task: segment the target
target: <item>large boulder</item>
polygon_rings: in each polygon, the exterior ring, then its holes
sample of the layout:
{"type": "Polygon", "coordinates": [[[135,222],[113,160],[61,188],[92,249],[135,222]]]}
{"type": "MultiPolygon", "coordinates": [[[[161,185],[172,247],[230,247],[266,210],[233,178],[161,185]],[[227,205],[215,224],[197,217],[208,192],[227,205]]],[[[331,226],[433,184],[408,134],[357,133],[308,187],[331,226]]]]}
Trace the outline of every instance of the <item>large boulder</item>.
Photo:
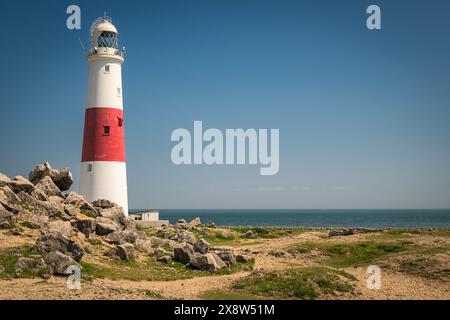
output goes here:
{"type": "Polygon", "coordinates": [[[211,246],[209,251],[215,253],[229,266],[232,264],[236,263],[236,257],[234,248],[229,246],[211,246]]]}
{"type": "Polygon", "coordinates": [[[21,209],[20,204],[21,201],[19,197],[12,191],[10,187],[5,185],[6,186],[0,187],[0,204],[2,204],[6,210],[17,214],[20,210],[21,209]]]}
{"type": "Polygon", "coordinates": [[[202,271],[214,272],[222,268],[226,267],[226,265],[222,259],[214,253],[201,254],[197,253],[196,253],[190,263],[191,266],[197,269],[204,270],[202,271]]]}
{"type": "Polygon", "coordinates": [[[9,177],[4,174],[0,172],[0,184],[3,183],[9,182],[12,180],[9,177]]]}
{"type": "Polygon", "coordinates": [[[253,258],[251,256],[239,254],[240,255],[236,255],[236,261],[242,263],[247,263],[253,260],[253,258]]]}
{"type": "Polygon", "coordinates": [[[26,208],[35,213],[41,215],[46,215],[51,218],[66,218],[67,216],[64,211],[61,205],[58,205],[44,201],[39,200],[28,194],[22,191],[18,195],[21,200],[21,204],[26,208]]]}
{"type": "Polygon", "coordinates": [[[37,272],[46,268],[46,264],[42,258],[36,258],[20,257],[17,261],[15,265],[15,271],[16,275],[19,275],[23,272],[33,272],[31,273],[37,272]]]}
{"type": "Polygon", "coordinates": [[[193,227],[197,227],[197,226],[201,225],[201,221],[200,217],[197,217],[195,218],[188,223],[189,225],[189,226],[193,227]]]}
{"type": "Polygon", "coordinates": [[[39,200],[45,201],[49,200],[46,194],[35,186],[30,181],[25,178],[21,176],[17,176],[13,179],[15,180],[11,180],[8,182],[0,182],[0,187],[8,186],[14,193],[18,194],[22,192],[24,192],[30,195],[39,200]]]}
{"type": "Polygon", "coordinates": [[[59,251],[51,251],[51,252],[47,254],[44,258],[45,261],[51,270],[53,274],[58,275],[69,275],[70,273],[68,268],[72,266],[76,266],[76,267],[80,268],[80,266],[71,256],[64,254],[59,251]]]}
{"type": "Polygon", "coordinates": [[[210,245],[209,244],[206,240],[202,239],[200,239],[195,243],[194,248],[194,250],[197,252],[204,254],[208,252],[209,250],[210,245]]]}
{"type": "Polygon", "coordinates": [[[106,218],[100,217],[98,217],[96,221],[96,233],[101,236],[107,235],[120,230],[121,228],[119,225],[112,220],[106,218]]]}
{"type": "Polygon", "coordinates": [[[126,243],[125,244],[119,245],[114,248],[106,254],[112,258],[128,261],[134,259],[134,247],[132,244],[126,243]]]}
{"type": "Polygon", "coordinates": [[[69,221],[54,220],[47,223],[46,228],[48,232],[53,233],[59,233],[65,236],[66,237],[70,237],[73,228],[69,221]]]}
{"type": "Polygon", "coordinates": [[[78,194],[74,192],[70,192],[67,196],[64,201],[65,208],[74,208],[78,209],[83,212],[88,212],[92,215],[97,216],[98,213],[96,209],[88,202],[87,202],[83,196],[78,194]]]}
{"type": "Polygon", "coordinates": [[[122,208],[117,206],[112,206],[114,207],[107,208],[95,207],[98,212],[100,217],[106,218],[113,221],[119,225],[123,228],[125,228],[129,226],[129,222],[122,208]]]}
{"type": "MultiPolygon", "coordinates": [[[[40,180],[36,185],[37,188],[42,191],[49,197],[54,196],[59,197],[63,197],[61,191],[58,187],[49,176],[46,176],[40,180]]],[[[62,198],[60,198],[62,202],[62,198]]]]}
{"type": "Polygon", "coordinates": [[[37,165],[29,174],[29,180],[34,184],[36,184],[44,178],[44,177],[49,176],[55,184],[62,191],[68,191],[73,183],[73,176],[69,169],[66,167],[59,169],[53,169],[47,161],[45,163],[37,165]]]}
{"type": "Polygon", "coordinates": [[[92,219],[79,219],[81,220],[74,221],[72,225],[78,230],[82,233],[88,238],[95,236],[96,232],[97,224],[96,220],[92,219]]]}
{"type": "Polygon", "coordinates": [[[10,212],[4,208],[4,207],[0,202],[0,223],[12,221],[14,217],[14,215],[10,212]]]}
{"type": "Polygon", "coordinates": [[[174,248],[174,261],[177,261],[186,264],[190,263],[190,262],[194,257],[195,253],[192,246],[190,244],[186,243],[182,243],[180,244],[174,248]]]}
{"type": "Polygon", "coordinates": [[[107,209],[117,207],[119,206],[115,203],[109,200],[103,199],[99,199],[92,202],[92,204],[93,206],[101,209],[107,209]]]}
{"type": "Polygon", "coordinates": [[[178,232],[177,230],[176,238],[178,242],[186,242],[192,245],[194,245],[197,243],[197,239],[194,234],[188,231],[183,230],[179,230],[178,232]]]}
{"type": "Polygon", "coordinates": [[[35,250],[43,254],[45,253],[49,253],[53,251],[60,251],[60,252],[71,256],[75,261],[79,262],[84,254],[84,249],[82,245],[72,240],[60,233],[46,231],[48,232],[42,232],[39,238],[36,243],[35,250]]]}
{"type": "Polygon", "coordinates": [[[139,239],[139,235],[135,232],[131,230],[125,230],[121,231],[116,231],[111,233],[107,235],[105,240],[109,243],[114,244],[135,243],[139,239]]]}

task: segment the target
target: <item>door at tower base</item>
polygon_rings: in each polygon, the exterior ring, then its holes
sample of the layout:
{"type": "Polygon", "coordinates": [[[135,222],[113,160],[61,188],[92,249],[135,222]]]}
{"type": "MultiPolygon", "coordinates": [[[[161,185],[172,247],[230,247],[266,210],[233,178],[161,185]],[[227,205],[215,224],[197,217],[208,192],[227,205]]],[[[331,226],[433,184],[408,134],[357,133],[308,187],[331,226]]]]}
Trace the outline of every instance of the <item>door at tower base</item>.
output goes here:
{"type": "Polygon", "coordinates": [[[90,202],[100,199],[111,199],[124,209],[125,215],[128,215],[127,189],[126,164],[125,162],[102,161],[94,161],[90,162],[81,162],[80,179],[80,190],[83,190],[83,196],[90,202]]]}

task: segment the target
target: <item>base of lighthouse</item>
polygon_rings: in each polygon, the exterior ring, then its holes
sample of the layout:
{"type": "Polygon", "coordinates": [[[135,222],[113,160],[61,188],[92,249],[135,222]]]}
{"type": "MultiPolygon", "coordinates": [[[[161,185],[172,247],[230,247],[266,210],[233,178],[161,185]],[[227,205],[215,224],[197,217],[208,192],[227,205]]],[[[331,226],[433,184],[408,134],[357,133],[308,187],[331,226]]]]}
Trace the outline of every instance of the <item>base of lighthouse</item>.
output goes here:
{"type": "Polygon", "coordinates": [[[80,178],[79,193],[83,195],[87,201],[91,202],[100,199],[106,199],[116,203],[123,208],[125,215],[128,216],[127,184],[126,167],[126,162],[98,161],[94,161],[92,162],[81,162],[80,178]]]}

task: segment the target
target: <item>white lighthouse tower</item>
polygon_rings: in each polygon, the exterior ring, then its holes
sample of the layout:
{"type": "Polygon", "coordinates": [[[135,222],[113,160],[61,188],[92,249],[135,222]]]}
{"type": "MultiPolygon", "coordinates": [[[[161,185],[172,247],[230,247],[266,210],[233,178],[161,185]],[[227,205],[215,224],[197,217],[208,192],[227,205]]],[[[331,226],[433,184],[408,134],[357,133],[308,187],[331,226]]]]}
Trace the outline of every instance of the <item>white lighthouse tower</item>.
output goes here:
{"type": "Polygon", "coordinates": [[[118,31],[112,23],[111,18],[101,17],[94,21],[91,27],[91,48],[88,55],[89,71],[88,91],[85,109],[85,120],[79,191],[88,201],[94,201],[98,199],[107,199],[116,203],[123,208],[128,217],[127,181],[126,170],[124,131],[124,125],[121,66],[124,61],[124,52],[118,48],[118,31]]]}

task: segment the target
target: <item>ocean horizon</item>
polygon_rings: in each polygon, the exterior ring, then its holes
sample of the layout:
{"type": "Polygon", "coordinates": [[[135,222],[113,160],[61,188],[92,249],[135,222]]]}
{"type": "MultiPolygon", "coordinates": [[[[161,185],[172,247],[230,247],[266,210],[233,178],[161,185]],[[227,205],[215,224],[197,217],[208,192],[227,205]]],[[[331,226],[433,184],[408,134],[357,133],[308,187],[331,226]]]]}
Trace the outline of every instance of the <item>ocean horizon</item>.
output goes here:
{"type": "MultiPolygon", "coordinates": [[[[196,217],[200,217],[203,224],[211,220],[218,226],[262,226],[285,227],[339,227],[384,228],[415,228],[434,227],[439,228],[450,227],[450,209],[297,209],[299,210],[291,209],[241,209],[197,209],[161,209],[160,214],[160,220],[168,220],[172,223],[176,223],[181,218],[188,221],[196,217]]],[[[129,211],[137,211],[137,209],[129,211]]]]}

